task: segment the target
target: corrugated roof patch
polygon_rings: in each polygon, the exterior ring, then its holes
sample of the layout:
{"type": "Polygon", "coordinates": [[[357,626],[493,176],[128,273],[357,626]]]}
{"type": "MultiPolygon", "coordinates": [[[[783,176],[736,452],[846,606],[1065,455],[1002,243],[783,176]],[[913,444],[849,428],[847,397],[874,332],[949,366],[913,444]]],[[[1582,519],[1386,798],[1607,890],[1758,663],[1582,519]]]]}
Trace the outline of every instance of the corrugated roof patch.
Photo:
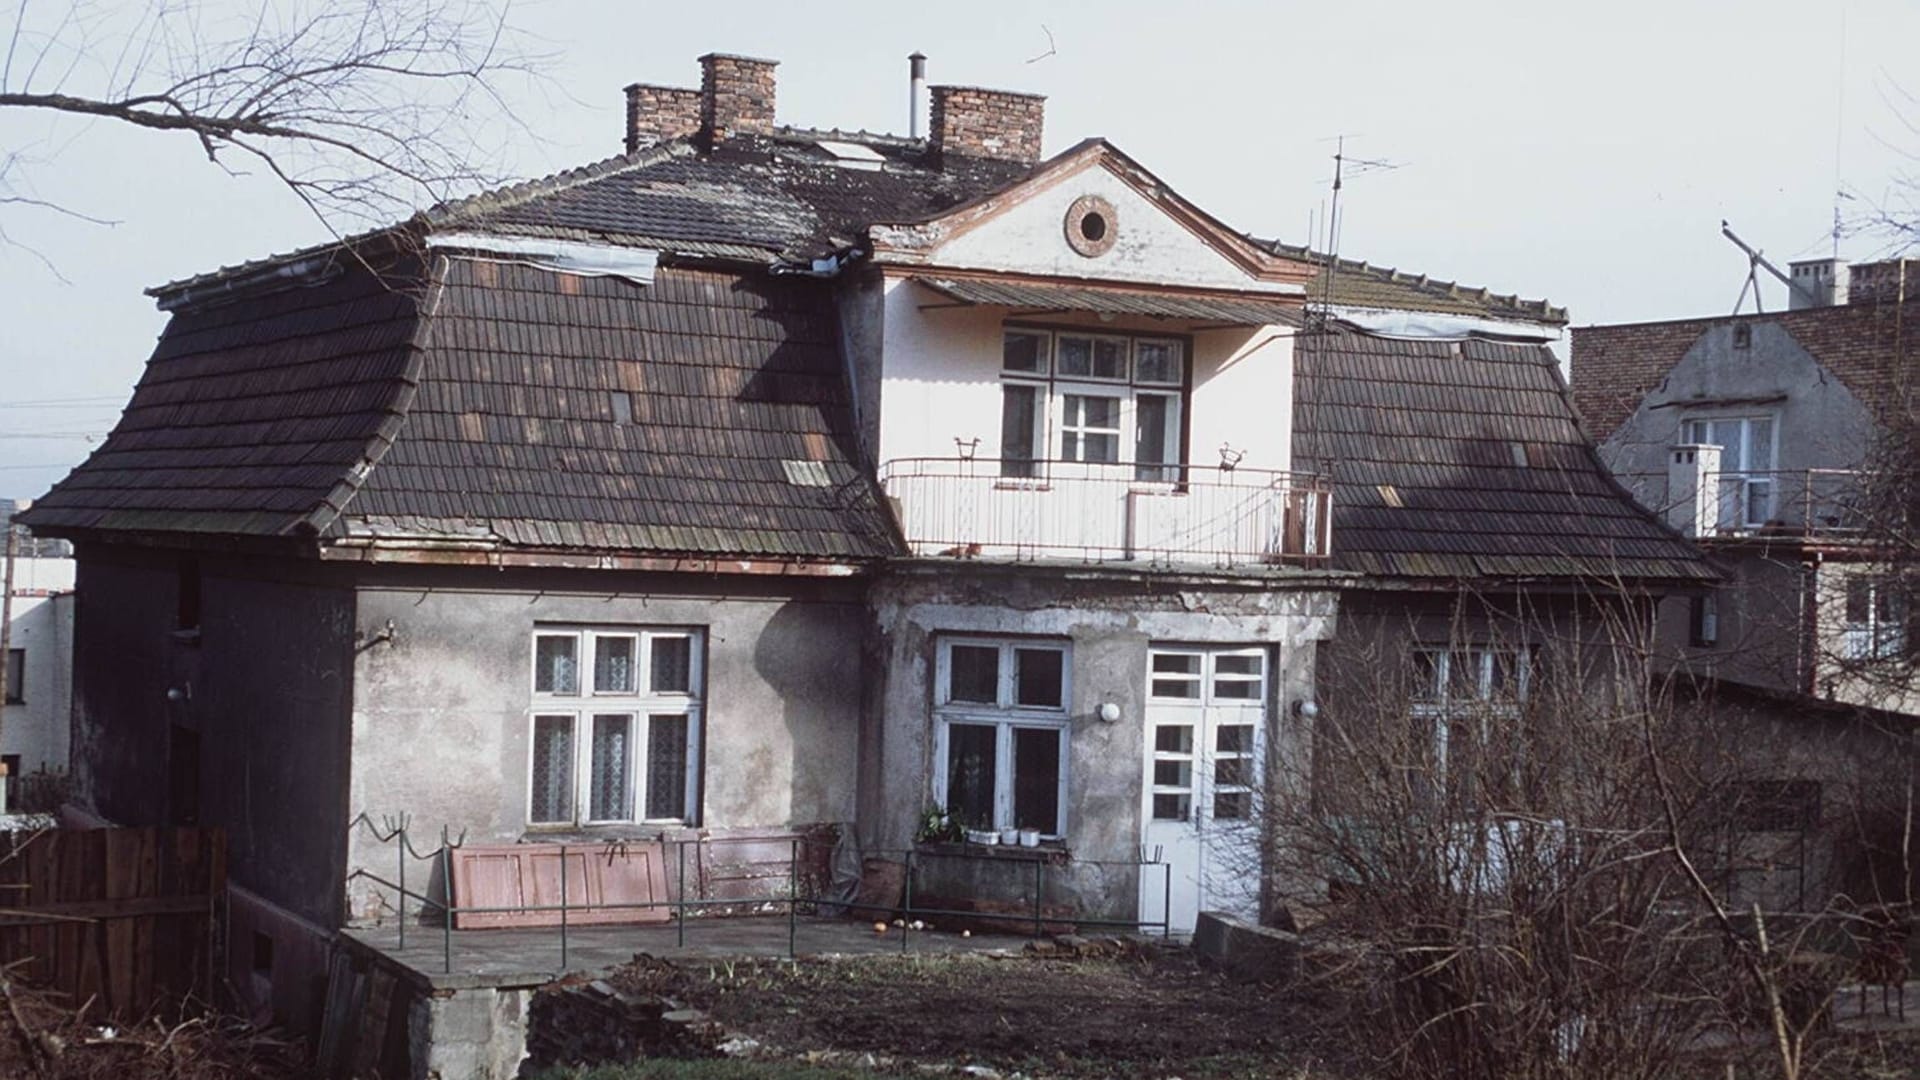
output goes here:
{"type": "Polygon", "coordinates": [[[805,487],[827,487],[831,485],[831,480],[824,462],[783,459],[781,463],[789,484],[805,487]]]}

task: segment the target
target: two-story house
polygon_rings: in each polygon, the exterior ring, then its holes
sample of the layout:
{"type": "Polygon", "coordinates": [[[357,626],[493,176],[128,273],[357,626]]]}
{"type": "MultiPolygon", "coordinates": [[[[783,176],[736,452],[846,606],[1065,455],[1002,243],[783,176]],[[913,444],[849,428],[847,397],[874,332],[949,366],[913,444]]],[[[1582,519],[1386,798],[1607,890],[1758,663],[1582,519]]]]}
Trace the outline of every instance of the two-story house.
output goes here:
{"type": "Polygon", "coordinates": [[[235,929],[281,943],[254,953],[292,967],[345,923],[392,914],[391,851],[353,820],[407,814],[422,838],[444,826],[474,846],[791,832],[825,826],[879,860],[913,849],[930,806],[978,836],[1027,833],[1032,853],[926,863],[926,890],[1026,890],[1028,860],[1047,860],[1047,899],[1088,915],[1189,926],[1203,906],[1256,911],[1273,884],[1257,843],[1260,799],[1303,798],[1330,641],[1347,614],[1443,669],[1465,588],[1501,594],[1472,619],[1526,618],[1532,596],[1557,609],[1706,578],[1698,552],[1624,497],[1582,441],[1545,341],[1565,322],[1557,309],[1259,243],[1217,221],[1103,139],[1042,158],[1043,101],[1023,93],[935,86],[925,139],[778,126],[773,62],[710,54],[700,89],[630,86],[626,155],[472,199],[349,243],[267,259],[154,289],[172,319],[116,431],[30,515],[36,530],[74,539],[80,560],[74,777],[79,800],[109,820],[219,823],[232,833],[235,929]]]}
{"type": "MultiPolygon", "coordinates": [[[[1900,424],[1909,400],[1910,325],[1920,313],[1920,264],[1907,260],[1854,265],[1818,258],[1792,263],[1787,311],[1574,329],[1571,380],[1581,412],[1610,467],[1639,500],[1707,549],[1728,578],[1721,588],[1669,601],[1661,617],[1661,644],[1686,675],[1714,688],[1724,706],[1747,710],[1766,733],[1747,741],[1743,756],[1770,756],[1784,803],[1759,813],[1762,818],[1817,827],[1824,812],[1830,826],[1871,794],[1883,768],[1907,769],[1906,730],[1920,707],[1912,680],[1909,587],[1893,572],[1884,486],[1871,479],[1889,423],[1900,424]]],[[[1818,867],[1795,877],[1791,897],[1819,899],[1799,881],[1820,879],[1818,867]]]]}

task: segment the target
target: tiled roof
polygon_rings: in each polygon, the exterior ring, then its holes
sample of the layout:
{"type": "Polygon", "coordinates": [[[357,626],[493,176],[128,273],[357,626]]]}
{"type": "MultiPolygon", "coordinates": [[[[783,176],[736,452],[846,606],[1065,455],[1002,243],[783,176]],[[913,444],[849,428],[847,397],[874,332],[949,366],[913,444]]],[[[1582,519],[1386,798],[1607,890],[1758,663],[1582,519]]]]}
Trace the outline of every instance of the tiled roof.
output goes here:
{"type": "Polygon", "coordinates": [[[581,278],[514,264],[454,259],[431,327],[420,389],[402,436],[331,531],[363,535],[483,536],[517,546],[778,557],[876,557],[893,553],[895,542],[871,478],[859,466],[826,282],[667,268],[646,288],[611,277],[581,278]]]}
{"type": "Polygon", "coordinates": [[[1467,340],[1459,343],[1390,340],[1337,329],[1301,335],[1296,341],[1295,468],[1331,474],[1334,482],[1333,553],[1336,568],[1372,574],[1419,578],[1546,578],[1708,580],[1714,577],[1700,552],[1636,505],[1605,471],[1579,429],[1553,357],[1545,347],[1467,340]]]}
{"type": "Polygon", "coordinates": [[[190,531],[248,535],[286,535],[308,530],[351,496],[356,465],[379,453],[397,430],[418,371],[415,276],[404,266],[384,281],[361,269],[318,285],[258,295],[247,302],[179,311],[164,332],[121,419],[102,446],[22,517],[42,533],[73,530],[190,531]]]}
{"type": "Polygon", "coordinates": [[[1331,302],[1334,306],[1443,313],[1562,326],[1568,321],[1566,310],[1542,300],[1529,300],[1513,295],[1499,295],[1486,288],[1473,288],[1355,260],[1333,259],[1323,253],[1277,241],[1254,240],[1275,254],[1316,264],[1320,273],[1308,287],[1308,304],[1325,302],[1331,277],[1331,302]]]}
{"type": "Polygon", "coordinates": [[[390,288],[357,271],[333,281],[175,313],[122,421],[105,445],[27,513],[41,532],[122,531],[483,541],[525,547],[688,555],[859,558],[891,554],[896,542],[871,479],[858,467],[828,284],[808,278],[733,275],[666,266],[649,286],[477,260],[451,259],[437,288],[390,288]]]}

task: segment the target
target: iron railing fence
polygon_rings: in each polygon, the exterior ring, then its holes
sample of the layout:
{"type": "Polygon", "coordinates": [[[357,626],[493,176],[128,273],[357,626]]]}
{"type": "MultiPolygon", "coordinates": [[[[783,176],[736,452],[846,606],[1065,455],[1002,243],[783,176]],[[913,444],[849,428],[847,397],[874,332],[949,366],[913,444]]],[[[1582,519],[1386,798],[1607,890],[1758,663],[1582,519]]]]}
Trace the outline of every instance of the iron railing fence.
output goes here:
{"type": "Polygon", "coordinates": [[[1130,561],[1156,565],[1199,564],[1222,568],[1325,561],[1329,557],[1331,484],[1323,476],[1258,469],[1146,464],[947,458],[904,458],[885,462],[880,471],[882,486],[896,507],[907,541],[916,555],[1023,561],[1050,558],[1096,563],[1130,561]]]}
{"type": "MultiPolygon", "coordinates": [[[[1854,469],[1810,468],[1794,470],[1725,470],[1707,474],[1702,496],[1708,503],[1699,517],[1707,537],[1795,536],[1844,538],[1865,535],[1872,519],[1865,475],[1854,469]]],[[[1630,472],[1617,475],[1646,507],[1667,516],[1685,493],[1674,491],[1670,476],[1664,472],[1630,472]]],[[[1695,520],[1682,511],[1683,519],[1695,520]]]]}
{"type": "Polygon", "coordinates": [[[903,848],[862,849],[863,858],[893,858],[904,864],[903,903],[891,906],[805,894],[801,851],[811,841],[800,835],[790,836],[786,894],[749,898],[688,898],[689,848],[733,842],[765,845],[766,837],[705,837],[598,843],[553,843],[560,865],[557,904],[475,905],[454,903],[452,860],[465,841],[442,826],[436,846],[424,851],[413,844],[406,819],[377,824],[362,813],[348,829],[365,828],[378,842],[395,847],[396,878],[390,879],[359,866],[348,873],[347,884],[362,880],[394,893],[398,950],[406,950],[409,907],[420,917],[437,916],[444,972],[453,972],[453,937],[461,914],[558,914],[554,926],[560,969],[569,967],[571,913],[668,910],[676,931],[676,947],[686,948],[690,914],[717,907],[774,906],[786,909],[788,958],[796,957],[800,911],[824,908],[896,917],[909,923],[898,932],[902,954],[910,949],[912,922],[930,917],[966,919],[1030,929],[1032,938],[1046,937],[1046,927],[1055,924],[1122,929],[1171,937],[1172,868],[1159,850],[1130,861],[1073,859],[1056,850],[1029,859],[1034,877],[1029,909],[1017,912],[931,907],[915,901],[916,868],[931,859],[1007,859],[962,851],[903,848]],[[584,903],[569,894],[567,860],[569,853],[606,857],[627,846],[653,846],[674,851],[669,862],[678,867],[669,899],[584,903]],[[1131,868],[1144,878],[1152,867],[1160,869],[1161,915],[1159,920],[1102,918],[1044,903],[1050,863],[1058,862],[1105,876],[1111,870],[1131,868]],[[443,892],[437,896],[408,886],[408,863],[428,863],[443,892]]]}

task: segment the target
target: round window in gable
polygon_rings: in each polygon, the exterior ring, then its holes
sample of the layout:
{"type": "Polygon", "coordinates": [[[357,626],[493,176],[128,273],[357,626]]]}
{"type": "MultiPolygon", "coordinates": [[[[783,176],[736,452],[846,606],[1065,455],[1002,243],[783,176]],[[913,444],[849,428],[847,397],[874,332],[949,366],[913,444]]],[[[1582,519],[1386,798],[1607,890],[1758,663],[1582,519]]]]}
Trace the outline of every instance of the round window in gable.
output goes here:
{"type": "Polygon", "coordinates": [[[1064,222],[1065,237],[1071,248],[1082,256],[1091,258],[1100,256],[1111,250],[1117,237],[1117,212],[1112,204],[1098,195],[1083,195],[1075,200],[1068,209],[1064,222]]]}

